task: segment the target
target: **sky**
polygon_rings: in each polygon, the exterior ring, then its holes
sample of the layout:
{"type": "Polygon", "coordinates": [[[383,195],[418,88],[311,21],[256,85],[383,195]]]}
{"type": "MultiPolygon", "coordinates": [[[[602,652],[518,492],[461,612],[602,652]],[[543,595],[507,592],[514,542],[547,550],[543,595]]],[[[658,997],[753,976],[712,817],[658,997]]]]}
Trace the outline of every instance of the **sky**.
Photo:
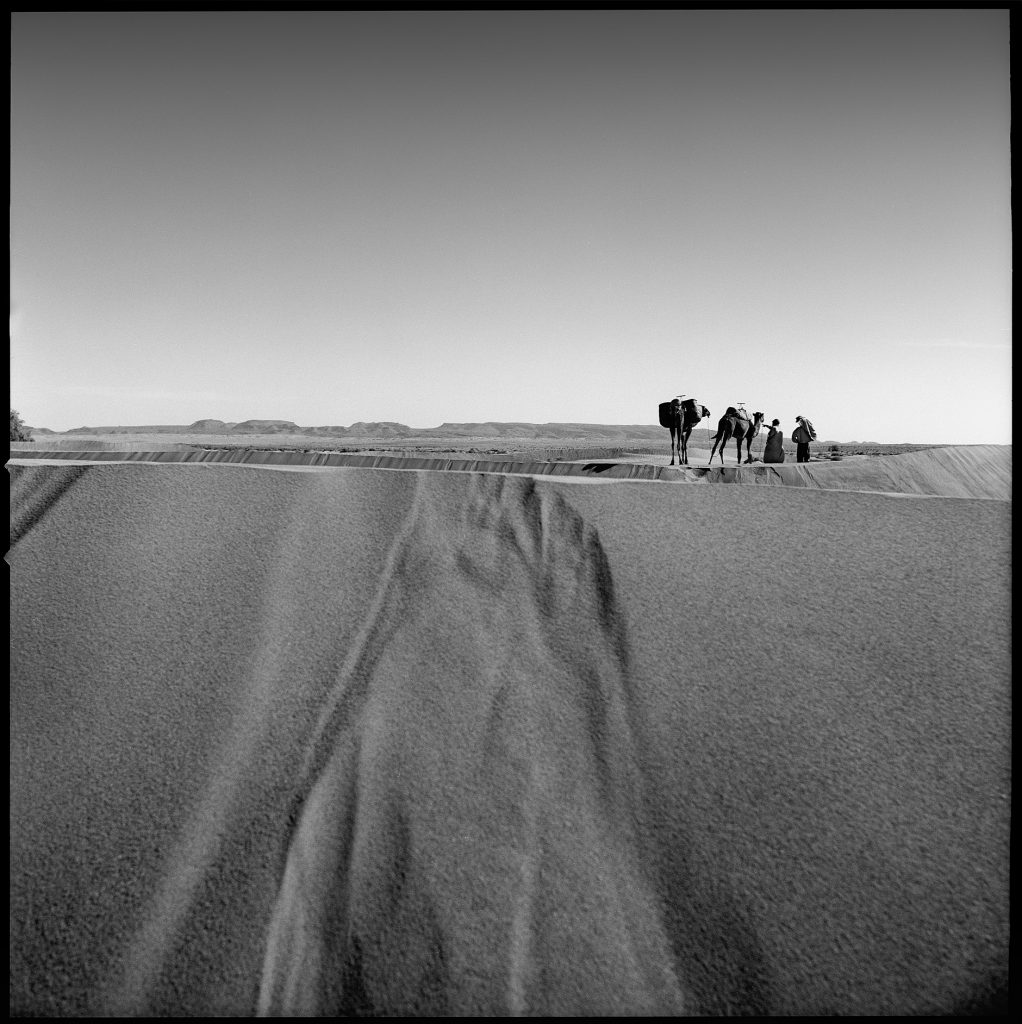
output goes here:
{"type": "Polygon", "coordinates": [[[52,428],[281,419],[312,427],[389,419],[416,427],[482,421],[656,424],[658,403],[684,393],[718,414],[739,401],[792,429],[796,414],[811,417],[821,438],[888,443],[1011,443],[1011,271],[1009,17],[1007,9],[862,10],[404,11],[13,13],[11,75],[11,403],[29,426],[52,428]]]}

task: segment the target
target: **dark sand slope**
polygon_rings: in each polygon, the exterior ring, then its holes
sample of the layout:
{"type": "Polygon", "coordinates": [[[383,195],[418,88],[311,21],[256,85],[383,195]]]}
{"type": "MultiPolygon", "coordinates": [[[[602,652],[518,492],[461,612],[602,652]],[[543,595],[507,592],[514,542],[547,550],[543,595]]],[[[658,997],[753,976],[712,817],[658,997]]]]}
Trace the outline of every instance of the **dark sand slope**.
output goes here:
{"type": "Polygon", "coordinates": [[[632,486],[584,487],[508,476],[345,469],[319,475],[100,463],[93,466],[12,466],[11,890],[11,1012],[26,1014],[954,1013],[995,1002],[1007,988],[1010,755],[1008,502],[914,500],[784,489],[632,486]]]}

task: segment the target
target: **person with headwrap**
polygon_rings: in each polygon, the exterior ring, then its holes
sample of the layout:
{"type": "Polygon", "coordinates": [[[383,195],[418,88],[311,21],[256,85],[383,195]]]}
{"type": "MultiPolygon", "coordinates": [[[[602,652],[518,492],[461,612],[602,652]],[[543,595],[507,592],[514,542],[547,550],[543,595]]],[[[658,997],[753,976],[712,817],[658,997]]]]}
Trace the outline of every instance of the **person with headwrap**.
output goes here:
{"type": "Polygon", "coordinates": [[[797,425],[792,435],[792,440],[796,445],[796,462],[802,463],[810,461],[810,442],[816,439],[816,433],[810,421],[799,414],[796,418],[797,425]]]}
{"type": "Polygon", "coordinates": [[[783,448],[783,433],[779,430],[780,420],[775,418],[770,425],[764,448],[763,463],[784,463],[785,455],[783,448]]]}

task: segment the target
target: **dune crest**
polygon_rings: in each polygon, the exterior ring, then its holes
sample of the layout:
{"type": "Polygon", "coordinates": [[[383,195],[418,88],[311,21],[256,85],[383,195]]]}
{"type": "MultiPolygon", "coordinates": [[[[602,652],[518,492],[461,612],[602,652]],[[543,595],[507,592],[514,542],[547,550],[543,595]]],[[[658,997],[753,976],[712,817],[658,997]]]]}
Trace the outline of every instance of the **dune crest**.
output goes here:
{"type": "Polygon", "coordinates": [[[12,462],[28,464],[33,461],[177,463],[315,468],[353,467],[400,470],[424,470],[568,477],[585,479],[764,485],[830,490],[1011,500],[1011,446],[979,445],[928,449],[924,451],[803,464],[743,464],[668,466],[656,457],[612,450],[601,456],[597,450],[478,458],[431,455],[369,454],[253,448],[196,448],[148,445],[117,449],[112,445],[97,451],[25,445],[12,452],[12,462]]]}
{"type": "Polygon", "coordinates": [[[889,455],[851,458],[835,462],[735,465],[706,467],[690,466],[677,470],[678,478],[694,482],[732,483],[817,489],[1011,500],[1011,447],[987,445],[939,448],[889,455]]]}

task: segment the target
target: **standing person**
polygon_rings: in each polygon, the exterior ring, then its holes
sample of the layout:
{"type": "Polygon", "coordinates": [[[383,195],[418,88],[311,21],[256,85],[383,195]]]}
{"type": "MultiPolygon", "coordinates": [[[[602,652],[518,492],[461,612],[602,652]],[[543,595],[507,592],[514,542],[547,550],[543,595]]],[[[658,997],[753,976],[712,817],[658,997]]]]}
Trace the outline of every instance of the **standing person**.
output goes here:
{"type": "Polygon", "coordinates": [[[810,461],[810,442],[815,439],[815,432],[810,422],[804,417],[800,415],[795,417],[797,425],[792,435],[792,439],[796,444],[796,462],[801,463],[810,461]]]}
{"type": "Polygon", "coordinates": [[[765,444],[763,459],[763,463],[784,463],[785,455],[783,449],[783,433],[779,430],[780,420],[775,418],[771,423],[765,444]]]}

